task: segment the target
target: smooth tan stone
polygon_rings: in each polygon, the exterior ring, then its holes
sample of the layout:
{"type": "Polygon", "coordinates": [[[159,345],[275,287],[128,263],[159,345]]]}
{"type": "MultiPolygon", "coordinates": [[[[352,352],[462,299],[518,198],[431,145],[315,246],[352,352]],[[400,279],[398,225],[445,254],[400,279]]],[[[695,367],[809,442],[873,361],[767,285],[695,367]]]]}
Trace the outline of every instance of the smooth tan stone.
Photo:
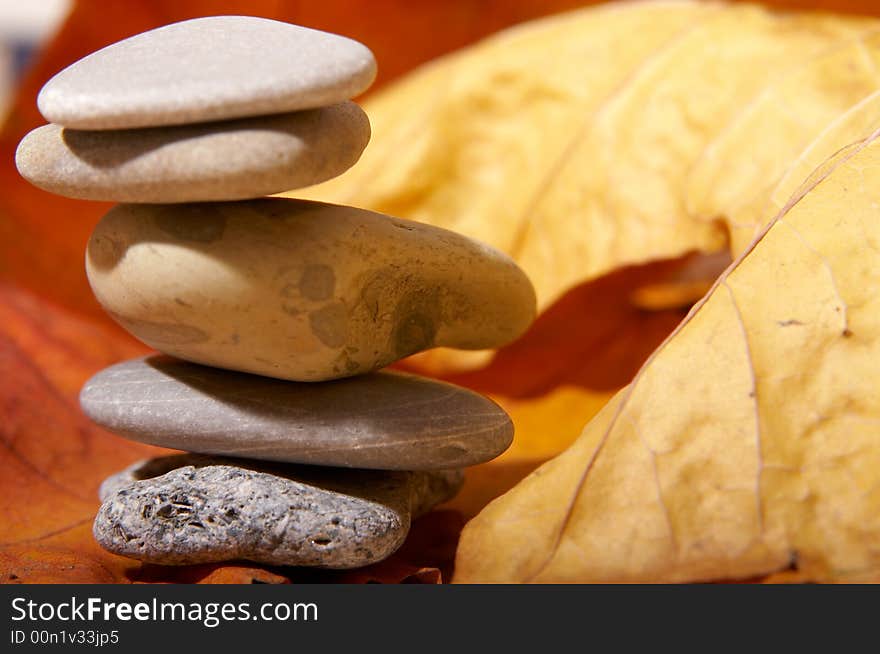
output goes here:
{"type": "Polygon", "coordinates": [[[126,130],[94,131],[71,130],[55,125],[42,126],[29,133],[20,143],[16,153],[16,164],[21,175],[40,188],[67,197],[113,202],[167,203],[255,198],[326,181],[344,172],[357,161],[371,136],[368,117],[355,103],[345,102],[329,107],[306,111],[212,123],[126,130]]]}
{"type": "Polygon", "coordinates": [[[376,62],[370,50],[362,44],[341,36],[273,20],[248,16],[216,16],[183,21],[139,34],[101,49],[65,68],[47,82],[38,95],[38,108],[48,122],[76,129],[117,129],[195,123],[294,111],[331,105],[347,100],[365,90],[376,76],[376,62]]]}
{"type": "Polygon", "coordinates": [[[174,205],[118,205],[99,222],[88,243],[86,270],[96,298],[116,320],[138,338],[162,352],[199,363],[298,381],[319,381],[369,372],[416,352],[435,346],[481,349],[504,345],[524,332],[535,316],[535,293],[528,279],[509,257],[485,245],[446,230],[354,208],[282,198],[271,198],[241,202],[174,205]]]}
{"type": "Polygon", "coordinates": [[[446,383],[400,372],[384,371],[330,382],[299,383],[204,366],[161,355],[124,361],[99,372],[86,383],[79,396],[82,409],[94,422],[126,438],[165,447],[204,453],[328,466],[398,470],[448,469],[474,465],[497,457],[512,443],[513,425],[508,415],[491,400],[471,391],[446,383]]]}
{"type": "Polygon", "coordinates": [[[93,533],[100,545],[115,553],[151,563],[178,565],[245,559],[269,564],[345,568],[360,567],[386,558],[403,543],[413,519],[456,494],[463,481],[462,471],[408,472],[383,472],[275,464],[193,455],[176,455],[141,461],[107,479],[100,488],[102,504],[94,522],[93,533]]]}

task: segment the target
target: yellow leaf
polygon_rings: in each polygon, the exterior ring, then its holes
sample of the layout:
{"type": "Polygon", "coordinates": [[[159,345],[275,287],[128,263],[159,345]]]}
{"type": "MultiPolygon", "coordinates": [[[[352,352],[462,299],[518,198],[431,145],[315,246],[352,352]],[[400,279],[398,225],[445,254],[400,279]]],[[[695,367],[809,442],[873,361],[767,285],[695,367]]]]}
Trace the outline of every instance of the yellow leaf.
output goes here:
{"type": "Polygon", "coordinates": [[[489,506],[464,529],[456,563],[456,581],[683,581],[756,577],[793,568],[805,579],[857,581],[880,580],[880,343],[880,139],[875,135],[840,152],[803,186],[761,236],[721,277],[707,296],[648,361],[631,384],[616,395],[587,427],[574,445],[489,506]]]}
{"type": "Polygon", "coordinates": [[[795,157],[791,159],[781,177],[768,189],[764,189],[730,213],[731,237],[731,248],[737,253],[743,251],[760,231],[768,219],[780,211],[791,196],[804,182],[811,173],[841,149],[871,133],[880,126],[880,91],[875,91],[835,118],[795,157]]]}
{"type": "Polygon", "coordinates": [[[835,45],[768,86],[742,109],[737,117],[728,124],[707,147],[695,165],[684,189],[688,213],[697,219],[709,221],[722,218],[730,225],[733,252],[741,252],[811,171],[839,148],[872,131],[864,119],[876,120],[879,115],[873,95],[880,86],[880,31],[873,25],[865,32],[835,45]],[[855,114],[830,131],[838,118],[851,112],[855,114]],[[824,147],[811,146],[819,137],[824,147]]]}
{"type": "MultiPolygon", "coordinates": [[[[725,228],[690,215],[681,197],[692,168],[714,136],[771,83],[839,42],[876,25],[876,21],[819,14],[774,14],[758,6],[657,0],[650,2],[611,4],[564,14],[511,29],[470,48],[430,64],[365,103],[373,125],[373,140],[358,165],[341,177],[293,196],[352,204],[449,228],[486,242],[512,255],[533,279],[541,309],[578,284],[628,264],[675,257],[692,250],[717,251],[726,247],[725,228]]],[[[845,74],[838,84],[851,84],[845,74]]]]}

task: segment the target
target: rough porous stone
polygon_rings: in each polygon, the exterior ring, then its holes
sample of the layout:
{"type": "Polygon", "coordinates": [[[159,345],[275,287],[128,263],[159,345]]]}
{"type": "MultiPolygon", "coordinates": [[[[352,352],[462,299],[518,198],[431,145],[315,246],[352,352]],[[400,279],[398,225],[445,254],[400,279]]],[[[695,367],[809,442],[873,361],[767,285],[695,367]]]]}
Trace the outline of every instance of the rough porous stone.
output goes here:
{"type": "Polygon", "coordinates": [[[20,173],[33,184],[45,190],[68,197],[103,201],[164,203],[255,198],[322,182],[343,173],[358,160],[370,137],[370,126],[366,114],[353,102],[345,102],[326,108],[268,116],[194,125],[107,131],[86,131],[65,129],[55,125],[46,125],[32,131],[20,143],[16,153],[16,164],[20,173]]]}
{"type": "Polygon", "coordinates": [[[453,496],[462,485],[461,471],[429,472],[397,472],[357,471],[286,465],[257,465],[248,461],[180,455],[139,462],[105,481],[100,492],[103,503],[96,517],[93,532],[100,545],[110,551],[147,562],[174,565],[245,559],[268,564],[345,568],[360,567],[386,558],[404,542],[412,518],[453,496]]]}
{"type": "Polygon", "coordinates": [[[170,205],[117,205],[98,223],[89,242],[85,266],[93,291],[106,310],[136,337],[162,352],[199,363],[298,381],[319,381],[366,373],[434,345],[478,350],[504,345],[523,333],[535,316],[535,293],[527,277],[510,258],[484,244],[443,229],[350,207],[280,198],[235,202],[170,205]]]}
{"type": "Polygon", "coordinates": [[[465,389],[441,382],[398,372],[381,372],[324,383],[299,383],[217,369],[162,356],[153,356],[120,363],[98,373],[87,382],[79,397],[84,412],[98,424],[129,439],[187,451],[270,460],[345,467],[398,470],[448,469],[474,465],[499,456],[511,443],[514,427],[508,415],[491,400],[465,389]]]}
{"type": "Polygon", "coordinates": [[[64,69],[47,82],[38,96],[38,107],[47,121],[76,129],[116,129],[194,123],[294,111],[331,105],[351,98],[366,89],[376,76],[376,62],[368,47],[345,37],[268,19],[245,16],[217,16],[179,22],[139,34],[99,50],[64,69]]]}

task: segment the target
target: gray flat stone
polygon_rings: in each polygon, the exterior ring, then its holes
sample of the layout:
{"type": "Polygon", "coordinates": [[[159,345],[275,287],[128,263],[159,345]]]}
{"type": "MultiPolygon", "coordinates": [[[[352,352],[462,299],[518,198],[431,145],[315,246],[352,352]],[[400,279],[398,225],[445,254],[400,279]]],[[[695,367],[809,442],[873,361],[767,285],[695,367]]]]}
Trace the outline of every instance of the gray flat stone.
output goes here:
{"type": "Polygon", "coordinates": [[[352,98],[370,85],[376,74],[375,58],[366,46],[345,37],[272,20],[246,16],[216,16],[183,21],[148,31],[103,48],[65,68],[46,83],[38,97],[38,107],[47,121],[76,129],[115,129],[205,122],[307,109],[330,105],[352,98]]]}
{"type": "Polygon", "coordinates": [[[358,471],[276,464],[188,455],[177,455],[139,462],[106,480],[100,490],[103,503],[95,519],[93,532],[100,545],[111,552],[150,563],[180,565],[244,559],[267,564],[343,568],[359,567],[385,559],[403,543],[413,518],[455,495],[463,480],[461,471],[425,472],[358,471]]]}
{"type": "Polygon", "coordinates": [[[371,136],[368,116],[353,102],[344,102],[330,107],[290,113],[210,123],[166,127],[102,131],[72,130],[49,124],[35,129],[22,140],[16,153],[16,164],[21,175],[40,188],[67,197],[104,201],[140,203],[173,203],[199,201],[248,199],[312,185],[335,177],[356,163],[371,136]]]}
{"type": "Polygon", "coordinates": [[[496,457],[510,445],[514,428],[508,415],[492,401],[469,390],[446,383],[397,372],[385,371],[331,382],[299,383],[207,367],[163,356],[152,356],[119,363],[98,373],[87,382],[79,397],[84,412],[99,425],[132,440],[188,451],[259,459],[344,467],[399,470],[449,469],[470,466],[496,457]]]}

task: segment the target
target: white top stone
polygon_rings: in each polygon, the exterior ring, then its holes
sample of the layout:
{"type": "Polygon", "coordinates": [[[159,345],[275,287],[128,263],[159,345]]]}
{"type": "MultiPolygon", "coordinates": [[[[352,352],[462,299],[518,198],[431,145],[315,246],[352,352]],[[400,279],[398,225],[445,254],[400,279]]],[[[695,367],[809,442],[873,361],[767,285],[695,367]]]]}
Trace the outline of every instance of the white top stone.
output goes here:
{"type": "Polygon", "coordinates": [[[47,82],[38,96],[38,107],[47,121],[77,129],[114,129],[194,123],[315,108],[345,101],[367,89],[376,76],[376,60],[365,45],[341,36],[268,19],[244,16],[217,16],[179,22],[136,35],[95,52],[64,69],[47,82]]]}

